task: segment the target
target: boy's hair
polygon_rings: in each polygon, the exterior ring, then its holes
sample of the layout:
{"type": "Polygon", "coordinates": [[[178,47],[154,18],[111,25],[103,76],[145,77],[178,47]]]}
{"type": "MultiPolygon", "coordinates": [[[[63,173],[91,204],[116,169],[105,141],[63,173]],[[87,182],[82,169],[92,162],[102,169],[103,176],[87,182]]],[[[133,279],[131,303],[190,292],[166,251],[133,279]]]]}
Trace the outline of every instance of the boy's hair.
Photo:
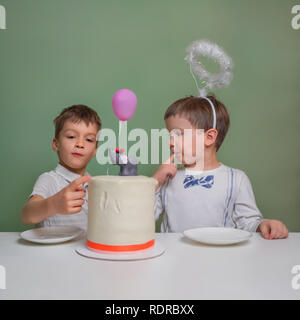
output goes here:
{"type": "MultiPolygon", "coordinates": [[[[199,129],[204,129],[204,133],[205,132],[213,127],[213,113],[212,108],[208,101],[200,97],[189,96],[185,98],[180,99],[171,104],[166,111],[164,116],[164,120],[165,120],[172,116],[178,115],[182,115],[186,117],[193,126],[199,129]]],[[[216,147],[216,151],[218,151],[223,142],[229,128],[230,124],[230,118],[227,110],[225,106],[212,95],[206,96],[211,100],[214,105],[216,113],[216,129],[218,133],[215,144],[216,147]]]]}
{"type": "Polygon", "coordinates": [[[83,105],[75,105],[68,107],[64,108],[60,114],[54,119],[55,131],[55,138],[58,139],[60,131],[61,131],[63,127],[65,122],[68,120],[70,120],[76,123],[77,122],[84,121],[87,126],[91,123],[96,124],[97,128],[97,132],[98,131],[100,130],[102,125],[101,120],[98,115],[94,110],[87,106],[83,105]]]}

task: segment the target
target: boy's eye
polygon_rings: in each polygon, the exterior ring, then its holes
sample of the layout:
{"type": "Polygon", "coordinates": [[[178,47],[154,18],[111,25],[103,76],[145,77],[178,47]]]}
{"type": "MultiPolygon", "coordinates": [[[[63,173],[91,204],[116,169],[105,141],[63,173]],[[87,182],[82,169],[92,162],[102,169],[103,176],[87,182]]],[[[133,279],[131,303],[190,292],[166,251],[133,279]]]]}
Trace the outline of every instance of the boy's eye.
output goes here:
{"type": "Polygon", "coordinates": [[[74,136],[68,136],[69,140],[70,139],[74,138],[74,136]]]}
{"type": "Polygon", "coordinates": [[[178,129],[174,129],[170,132],[170,136],[177,136],[178,137],[182,135],[182,131],[178,129]]]}
{"type": "Polygon", "coordinates": [[[95,142],[91,139],[87,139],[88,142],[95,142]]]}

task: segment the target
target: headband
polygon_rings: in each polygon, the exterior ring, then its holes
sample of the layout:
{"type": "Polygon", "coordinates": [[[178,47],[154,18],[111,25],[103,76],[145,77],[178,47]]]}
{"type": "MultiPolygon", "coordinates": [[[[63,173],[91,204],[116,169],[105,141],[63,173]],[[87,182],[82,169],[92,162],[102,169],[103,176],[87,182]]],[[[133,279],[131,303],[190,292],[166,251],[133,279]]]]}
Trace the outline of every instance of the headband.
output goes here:
{"type": "Polygon", "coordinates": [[[223,49],[216,44],[210,42],[206,40],[197,40],[192,43],[187,49],[187,55],[184,59],[190,64],[190,71],[197,87],[199,96],[200,97],[208,101],[212,109],[213,115],[213,128],[216,129],[216,114],[215,107],[213,103],[207,96],[207,89],[212,89],[216,87],[226,87],[230,84],[232,77],[232,70],[233,66],[232,59],[225,53],[223,49]],[[214,74],[207,71],[202,63],[197,59],[202,56],[210,58],[220,65],[220,69],[219,73],[214,74]],[[202,88],[200,89],[195,74],[201,81],[202,88]]]}

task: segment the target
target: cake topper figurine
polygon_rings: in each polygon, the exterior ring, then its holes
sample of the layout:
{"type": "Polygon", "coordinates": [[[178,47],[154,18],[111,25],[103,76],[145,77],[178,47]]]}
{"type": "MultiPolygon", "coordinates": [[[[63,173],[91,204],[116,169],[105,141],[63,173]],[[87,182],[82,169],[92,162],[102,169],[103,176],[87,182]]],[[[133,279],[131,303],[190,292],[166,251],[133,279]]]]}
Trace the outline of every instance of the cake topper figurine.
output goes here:
{"type": "Polygon", "coordinates": [[[120,170],[119,175],[122,176],[137,176],[137,167],[138,161],[134,158],[130,158],[125,155],[125,150],[123,149],[116,148],[115,150],[110,148],[109,152],[111,160],[114,165],[118,165],[120,166],[120,170]]]}
{"type": "Polygon", "coordinates": [[[190,71],[197,87],[199,96],[207,100],[211,106],[213,113],[214,122],[213,123],[213,128],[216,129],[216,114],[214,105],[211,100],[207,97],[207,93],[208,89],[212,90],[213,88],[228,87],[232,79],[232,73],[233,63],[231,57],[228,56],[223,49],[216,44],[211,42],[207,40],[197,40],[192,43],[186,50],[187,54],[185,60],[189,63],[190,67],[190,71]],[[211,59],[218,63],[220,67],[220,71],[217,73],[211,73],[206,70],[204,66],[198,59],[202,56],[211,59]],[[199,78],[201,82],[199,87],[195,74],[199,78]]]}

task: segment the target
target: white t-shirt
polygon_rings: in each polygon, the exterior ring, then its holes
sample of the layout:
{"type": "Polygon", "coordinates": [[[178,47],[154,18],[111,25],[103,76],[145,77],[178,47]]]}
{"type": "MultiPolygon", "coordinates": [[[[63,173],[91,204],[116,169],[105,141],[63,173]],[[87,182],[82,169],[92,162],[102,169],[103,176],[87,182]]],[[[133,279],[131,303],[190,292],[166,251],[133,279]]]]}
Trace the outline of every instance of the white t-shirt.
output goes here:
{"type": "MultiPolygon", "coordinates": [[[[46,199],[52,196],[63,189],[68,185],[74,180],[80,177],[80,175],[72,172],[67,169],[58,163],[55,169],[44,173],[39,176],[35,184],[31,193],[28,198],[34,195],[39,195],[46,199]]],[[[85,183],[83,186],[86,191],[86,194],[84,198],[85,202],[82,206],[82,209],[79,213],[62,215],[58,213],[48,218],[37,224],[37,227],[44,227],[57,225],[61,225],[76,226],[81,228],[86,231],[87,227],[87,219],[88,207],[87,203],[88,195],[88,183],[85,183]]],[[[86,171],[84,175],[88,174],[86,171]]]]}
{"type": "Polygon", "coordinates": [[[258,226],[263,220],[262,214],[257,207],[251,184],[246,174],[241,170],[231,168],[222,164],[218,168],[211,170],[207,170],[198,175],[190,169],[187,173],[185,169],[178,169],[174,179],[167,179],[163,185],[156,191],[155,212],[156,221],[162,213],[163,217],[161,227],[161,232],[182,232],[188,229],[204,226],[211,227],[230,227],[255,232],[258,226]]]}

